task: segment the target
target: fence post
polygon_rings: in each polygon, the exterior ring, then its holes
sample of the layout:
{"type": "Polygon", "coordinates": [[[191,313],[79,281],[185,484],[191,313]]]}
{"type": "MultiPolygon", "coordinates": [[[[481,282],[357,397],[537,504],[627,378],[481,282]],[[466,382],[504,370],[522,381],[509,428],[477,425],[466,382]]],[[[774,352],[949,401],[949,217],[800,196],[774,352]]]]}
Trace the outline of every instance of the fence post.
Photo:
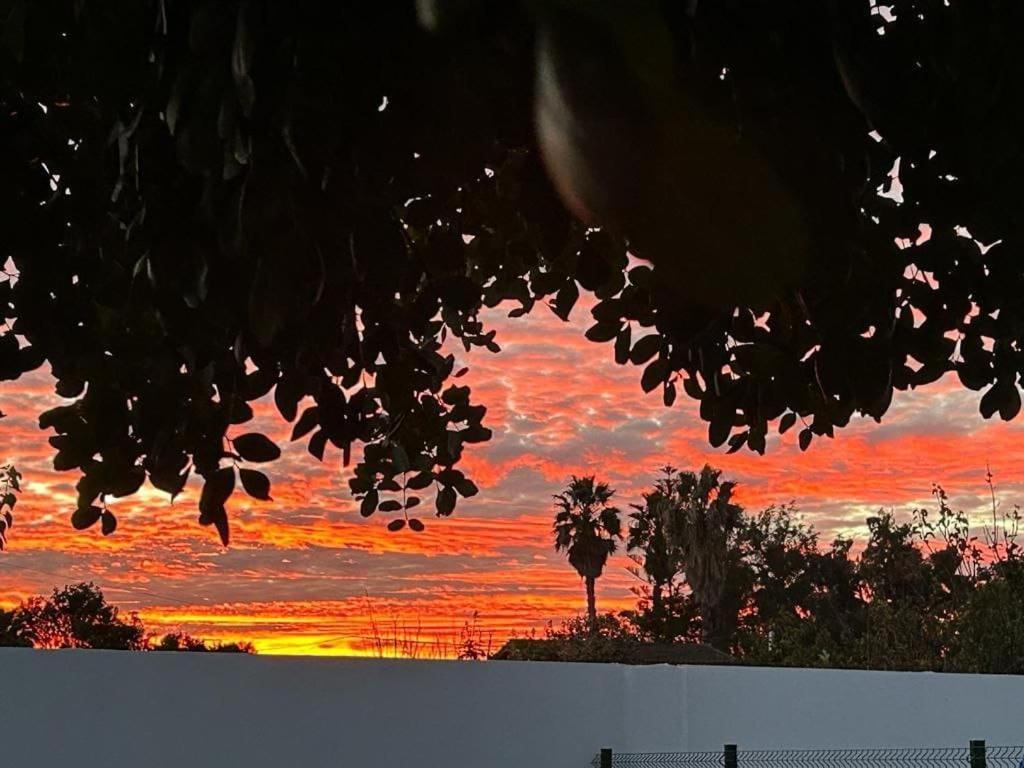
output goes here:
{"type": "Polygon", "coordinates": [[[985,740],[970,740],[970,768],[986,768],[986,744],[985,740]]]}
{"type": "Polygon", "coordinates": [[[613,768],[613,752],[611,748],[602,748],[600,752],[600,768],[613,768]]]}
{"type": "Polygon", "coordinates": [[[724,768],[738,768],[738,758],[737,745],[733,744],[726,744],[723,751],[724,763],[724,768]]]}

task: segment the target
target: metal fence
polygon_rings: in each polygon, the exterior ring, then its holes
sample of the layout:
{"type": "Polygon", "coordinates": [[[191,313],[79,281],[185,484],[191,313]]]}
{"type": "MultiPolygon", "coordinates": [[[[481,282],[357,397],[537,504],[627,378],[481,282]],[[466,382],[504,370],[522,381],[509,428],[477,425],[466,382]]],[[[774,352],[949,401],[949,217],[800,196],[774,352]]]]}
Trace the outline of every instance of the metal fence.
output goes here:
{"type": "Polygon", "coordinates": [[[725,745],[722,750],[698,752],[681,752],[619,753],[607,748],[600,751],[590,764],[596,768],[618,768],[623,767],[650,768],[1024,768],[1024,746],[987,746],[984,741],[975,740],[968,747],[883,749],[741,750],[735,745],[725,745]]]}

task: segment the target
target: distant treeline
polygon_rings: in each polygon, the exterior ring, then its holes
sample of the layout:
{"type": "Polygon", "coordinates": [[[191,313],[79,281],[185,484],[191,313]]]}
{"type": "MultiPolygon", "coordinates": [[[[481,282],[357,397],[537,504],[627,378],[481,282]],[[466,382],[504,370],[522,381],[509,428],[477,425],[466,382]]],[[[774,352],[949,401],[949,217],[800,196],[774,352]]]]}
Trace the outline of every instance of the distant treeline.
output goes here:
{"type": "Polygon", "coordinates": [[[1019,507],[1000,507],[992,490],[991,515],[985,524],[973,528],[965,512],[952,510],[944,489],[933,487],[934,508],[913,510],[902,520],[886,509],[867,519],[864,540],[839,537],[827,545],[791,504],[777,505],[751,515],[731,500],[734,484],[720,479],[720,472],[707,466],[700,472],[679,472],[669,467],[628,516],[628,529],[621,530],[618,510],[609,504],[613,491],[591,478],[574,478],[566,492],[556,497],[556,548],[565,550],[582,577],[597,575],[618,541],[623,538],[638,582],[635,610],[571,621],[548,632],[548,639],[566,640],[580,658],[601,658],[611,641],[704,642],[751,664],[1008,673],[1024,673],[1024,558],[1018,541],[1019,507]]]}
{"type": "Polygon", "coordinates": [[[0,646],[29,647],[53,649],[66,648],[245,653],[256,653],[250,642],[211,643],[184,633],[171,633],[158,638],[148,633],[142,621],[133,613],[126,614],[107,602],[101,590],[92,583],[81,583],[54,590],[49,598],[33,597],[11,611],[0,610],[0,646]]]}

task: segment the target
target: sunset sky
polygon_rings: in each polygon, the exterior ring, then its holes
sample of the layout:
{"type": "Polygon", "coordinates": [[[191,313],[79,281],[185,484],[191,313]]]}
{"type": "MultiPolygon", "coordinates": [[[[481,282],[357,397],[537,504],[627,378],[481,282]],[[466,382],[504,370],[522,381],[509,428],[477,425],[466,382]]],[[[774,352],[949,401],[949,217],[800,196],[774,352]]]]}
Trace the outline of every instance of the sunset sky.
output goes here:
{"type": "MultiPolygon", "coordinates": [[[[78,534],[69,526],[77,475],[52,471],[50,447],[37,427],[37,414],[56,401],[49,379],[40,373],[0,388],[0,453],[20,468],[26,479],[7,553],[0,553],[0,606],[66,583],[93,580],[122,608],[137,611],[153,632],[182,630],[211,639],[249,639],[261,653],[340,654],[373,653],[374,637],[414,639],[424,656],[450,646],[460,627],[478,611],[478,626],[493,634],[494,648],[510,633],[525,632],[583,611],[583,586],[564,558],[551,550],[551,499],[572,473],[595,473],[614,485],[621,508],[636,500],[666,462],[685,469],[713,462],[739,483],[739,500],[751,511],[774,502],[794,501],[826,537],[839,532],[860,536],[866,515],[884,505],[906,516],[913,506],[928,503],[933,482],[944,484],[953,502],[980,524],[988,512],[987,463],[991,465],[1002,505],[1023,499],[1024,423],[985,422],[976,411],[979,394],[965,391],[948,378],[922,392],[899,394],[882,425],[860,418],[833,440],[816,440],[806,454],[796,447],[797,430],[770,438],[766,457],[745,452],[730,456],[710,448],[694,402],[681,397],[672,409],[662,407],[660,393],[642,394],[638,368],[615,366],[610,345],[595,345],[583,339],[590,312],[579,306],[566,324],[540,306],[529,317],[510,320],[494,310],[485,317],[497,330],[502,353],[475,352],[465,359],[476,401],[487,405],[493,441],[467,450],[466,471],[482,489],[446,520],[428,519],[426,533],[386,533],[387,516],[359,517],[335,453],[319,466],[300,443],[285,445],[284,459],[270,467],[273,503],[255,502],[237,492],[231,502],[233,546],[223,550],[212,530],[196,525],[194,486],[173,504],[152,489],[112,505],[121,523],[115,536],[104,539],[97,529],[78,534]]],[[[598,610],[622,609],[632,604],[627,557],[616,554],[598,585],[598,610]]],[[[261,422],[284,446],[289,428],[263,411],[261,422]]]]}

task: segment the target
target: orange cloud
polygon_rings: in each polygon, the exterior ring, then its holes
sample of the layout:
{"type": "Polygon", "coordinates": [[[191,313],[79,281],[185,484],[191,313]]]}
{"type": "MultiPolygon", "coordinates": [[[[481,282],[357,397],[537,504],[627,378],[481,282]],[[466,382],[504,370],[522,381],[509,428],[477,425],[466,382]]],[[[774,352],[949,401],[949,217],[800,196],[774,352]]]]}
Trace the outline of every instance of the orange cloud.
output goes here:
{"type": "MultiPolygon", "coordinates": [[[[582,337],[590,316],[582,306],[566,324],[540,306],[530,317],[510,321],[494,310],[486,318],[498,331],[501,354],[453,350],[470,369],[463,382],[473,385],[475,401],[486,404],[495,439],[466,453],[466,470],[482,489],[478,496],[462,501],[454,517],[438,521],[429,515],[431,499],[424,499],[425,533],[386,533],[383,518],[359,518],[336,454],[319,465],[300,444],[287,444],[281,460],[269,468],[274,502],[257,502],[238,493],[231,501],[233,547],[223,550],[210,530],[196,526],[194,486],[173,503],[152,489],[112,505],[121,523],[113,538],[70,529],[75,475],[52,471],[50,450],[36,424],[37,413],[56,402],[48,376],[36,374],[0,388],[5,419],[0,422],[0,453],[24,471],[25,483],[8,552],[0,554],[0,605],[9,605],[63,583],[94,580],[124,609],[137,611],[153,632],[184,630],[216,640],[250,639],[262,652],[375,654],[382,651],[453,655],[467,621],[496,646],[509,634],[534,630],[583,610],[583,591],[577,575],[551,547],[551,497],[571,474],[595,473],[611,482],[624,511],[652,481],[658,468],[667,463],[686,469],[712,462],[739,482],[739,500],[753,510],[772,503],[794,501],[825,534],[862,532],[864,517],[882,505],[905,509],[928,502],[933,481],[945,484],[953,503],[980,518],[987,505],[986,464],[991,464],[1002,499],[1011,504],[1024,488],[1024,423],[984,422],[977,413],[978,393],[965,392],[950,378],[924,391],[899,394],[882,424],[858,419],[835,439],[816,441],[806,453],[798,451],[795,432],[770,438],[767,456],[710,450],[695,404],[682,396],[673,409],[663,408],[658,394],[644,395],[639,388],[640,368],[614,366],[610,345],[591,344],[582,337]]],[[[620,551],[612,559],[598,587],[598,608],[617,611],[633,604],[627,558],[620,551]]],[[[264,402],[257,410],[257,423],[284,445],[289,430],[264,402]]]]}

